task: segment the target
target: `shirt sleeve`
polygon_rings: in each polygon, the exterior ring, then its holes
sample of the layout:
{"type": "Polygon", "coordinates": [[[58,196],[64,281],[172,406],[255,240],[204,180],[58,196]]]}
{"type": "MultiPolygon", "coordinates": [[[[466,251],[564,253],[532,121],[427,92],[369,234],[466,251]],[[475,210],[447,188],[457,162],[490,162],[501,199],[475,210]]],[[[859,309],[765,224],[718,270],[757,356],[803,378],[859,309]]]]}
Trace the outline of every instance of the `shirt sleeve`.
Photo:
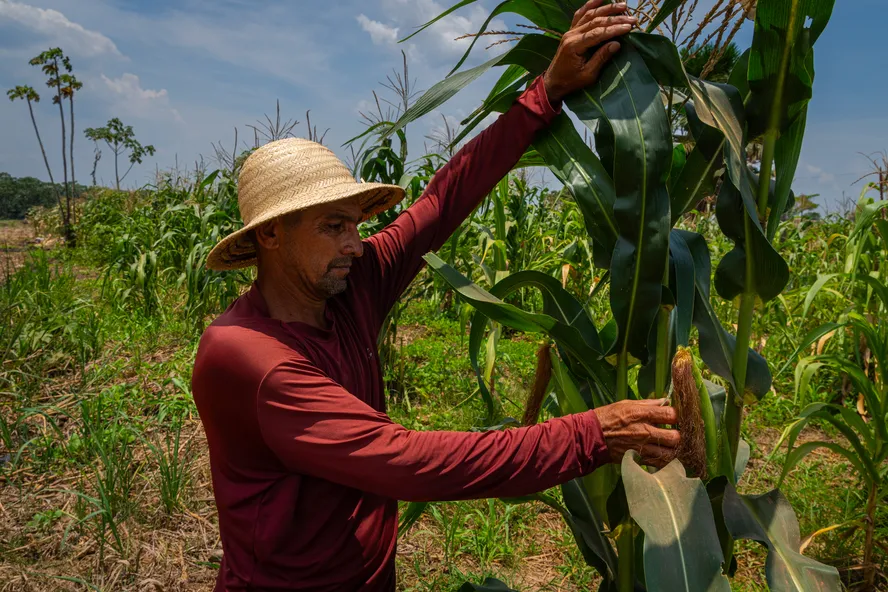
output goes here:
{"type": "Polygon", "coordinates": [[[554,419],[535,426],[488,432],[413,431],[395,423],[385,414],[374,410],[333,381],[307,360],[296,359],[279,364],[262,380],[257,399],[257,414],[263,439],[287,470],[317,477],[381,496],[408,501],[442,501],[494,497],[515,497],[538,492],[591,472],[609,459],[601,428],[593,411],[554,419]]]}
{"type": "Polygon", "coordinates": [[[423,254],[439,249],[482,200],[514,166],[532,142],[536,133],[548,126],[561,111],[560,102],[554,107],[549,103],[541,75],[531,85],[504,114],[460,150],[436,173],[421,197],[383,230],[364,242],[373,251],[378,269],[374,270],[377,302],[380,306],[380,319],[384,316],[423,266],[423,254]]]}

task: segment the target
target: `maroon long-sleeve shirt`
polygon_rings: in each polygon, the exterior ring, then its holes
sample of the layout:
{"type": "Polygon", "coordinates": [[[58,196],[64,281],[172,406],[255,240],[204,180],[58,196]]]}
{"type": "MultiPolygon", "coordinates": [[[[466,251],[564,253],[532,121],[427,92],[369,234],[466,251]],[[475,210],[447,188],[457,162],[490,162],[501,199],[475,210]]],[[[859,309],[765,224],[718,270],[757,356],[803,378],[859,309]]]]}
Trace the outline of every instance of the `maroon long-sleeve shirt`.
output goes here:
{"type": "Polygon", "coordinates": [[[364,242],[364,255],[354,261],[345,292],[326,301],[327,331],[299,322],[286,323],[271,318],[256,283],[207,328],[200,341],[191,386],[207,438],[224,555],[215,591],[251,590],[392,591],[395,587],[395,553],[397,530],[397,500],[444,500],[527,495],[591,472],[608,457],[597,417],[592,412],[554,419],[533,427],[483,433],[412,431],[392,422],[385,412],[383,384],[376,348],[377,333],[388,311],[423,265],[422,254],[439,248],[503,176],[513,167],[534,137],[559,113],[549,104],[541,79],[537,79],[507,112],[460,151],[435,176],[422,197],[387,228],[364,242]]]}

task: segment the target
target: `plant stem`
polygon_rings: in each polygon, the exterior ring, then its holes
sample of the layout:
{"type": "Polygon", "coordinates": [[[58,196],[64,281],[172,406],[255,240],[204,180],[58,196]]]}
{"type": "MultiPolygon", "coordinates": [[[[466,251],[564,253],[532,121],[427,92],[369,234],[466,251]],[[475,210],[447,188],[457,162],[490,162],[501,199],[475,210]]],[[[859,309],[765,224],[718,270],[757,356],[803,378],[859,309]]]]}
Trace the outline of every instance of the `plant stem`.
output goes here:
{"type": "Polygon", "coordinates": [[[875,520],[875,515],[878,483],[874,481],[870,484],[870,488],[866,511],[866,528],[863,563],[865,589],[874,589],[876,569],[872,562],[873,543],[875,520]]]}
{"type": "MultiPolygon", "coordinates": [[[[748,354],[755,300],[755,293],[745,292],[741,297],[737,335],[733,360],[733,376],[736,390],[729,388],[725,411],[724,423],[728,438],[729,448],[728,453],[733,467],[736,457],[742,420],[743,397],[745,392],[747,369],[748,354]]],[[[733,475],[728,476],[733,480],[733,475]]]]}
{"type": "Polygon", "coordinates": [[[623,400],[627,398],[628,394],[628,352],[624,351],[619,354],[617,364],[617,390],[616,394],[617,400],[623,400]]]}
{"type": "MultiPolygon", "coordinates": [[[[656,356],[655,363],[655,397],[662,398],[666,396],[668,378],[670,366],[672,362],[669,355],[670,351],[670,315],[672,307],[661,304],[658,315],[656,356]]],[[[668,258],[667,264],[664,270],[663,279],[663,284],[668,286],[669,280],[668,269],[668,258]]]]}
{"type": "Polygon", "coordinates": [[[758,190],[758,212],[760,220],[766,217],[770,190],[771,171],[774,157],[776,142],[776,130],[771,129],[765,133],[763,147],[758,190]]]}
{"type": "Polygon", "coordinates": [[[669,358],[669,332],[670,308],[665,306],[661,306],[658,314],[657,337],[657,344],[655,364],[655,397],[662,398],[666,396],[668,374],[671,361],[669,358]]]}
{"type": "Polygon", "coordinates": [[[618,564],[617,583],[617,589],[621,592],[634,592],[635,579],[634,568],[634,552],[635,548],[634,531],[630,518],[621,525],[622,530],[617,539],[618,564]]]}

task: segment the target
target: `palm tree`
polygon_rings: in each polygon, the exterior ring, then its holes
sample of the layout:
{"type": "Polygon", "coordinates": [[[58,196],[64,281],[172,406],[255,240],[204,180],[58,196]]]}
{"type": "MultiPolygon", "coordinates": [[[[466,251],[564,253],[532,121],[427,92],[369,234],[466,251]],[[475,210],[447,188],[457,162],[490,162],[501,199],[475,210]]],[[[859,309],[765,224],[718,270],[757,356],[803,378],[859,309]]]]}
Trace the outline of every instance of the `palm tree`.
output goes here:
{"type": "Polygon", "coordinates": [[[56,184],[55,184],[52,172],[38,128],[33,110],[33,103],[40,102],[40,96],[32,87],[19,85],[14,88],[7,91],[7,95],[11,101],[20,100],[25,100],[27,103],[34,130],[36,135],[51,184],[56,195],[60,212],[62,216],[62,208],[61,197],[56,184]]]}

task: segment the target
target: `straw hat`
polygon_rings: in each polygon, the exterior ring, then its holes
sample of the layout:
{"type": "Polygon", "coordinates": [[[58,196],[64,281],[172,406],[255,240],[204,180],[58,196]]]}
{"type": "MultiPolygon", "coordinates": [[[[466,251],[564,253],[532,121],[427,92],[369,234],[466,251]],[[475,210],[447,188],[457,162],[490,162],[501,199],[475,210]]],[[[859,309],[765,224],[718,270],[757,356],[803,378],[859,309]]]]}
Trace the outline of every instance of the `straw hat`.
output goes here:
{"type": "Polygon", "coordinates": [[[259,148],[246,159],[238,178],[238,206],[245,226],[221,240],[208,255],[206,267],[215,270],[227,270],[251,266],[256,263],[256,246],[250,238],[249,231],[277,217],[323,203],[328,203],[358,196],[363,212],[362,221],[397,204],[404,196],[404,190],[399,186],[376,183],[356,182],[349,170],[329,149],[319,143],[299,138],[288,138],[269,143],[259,148]]]}

